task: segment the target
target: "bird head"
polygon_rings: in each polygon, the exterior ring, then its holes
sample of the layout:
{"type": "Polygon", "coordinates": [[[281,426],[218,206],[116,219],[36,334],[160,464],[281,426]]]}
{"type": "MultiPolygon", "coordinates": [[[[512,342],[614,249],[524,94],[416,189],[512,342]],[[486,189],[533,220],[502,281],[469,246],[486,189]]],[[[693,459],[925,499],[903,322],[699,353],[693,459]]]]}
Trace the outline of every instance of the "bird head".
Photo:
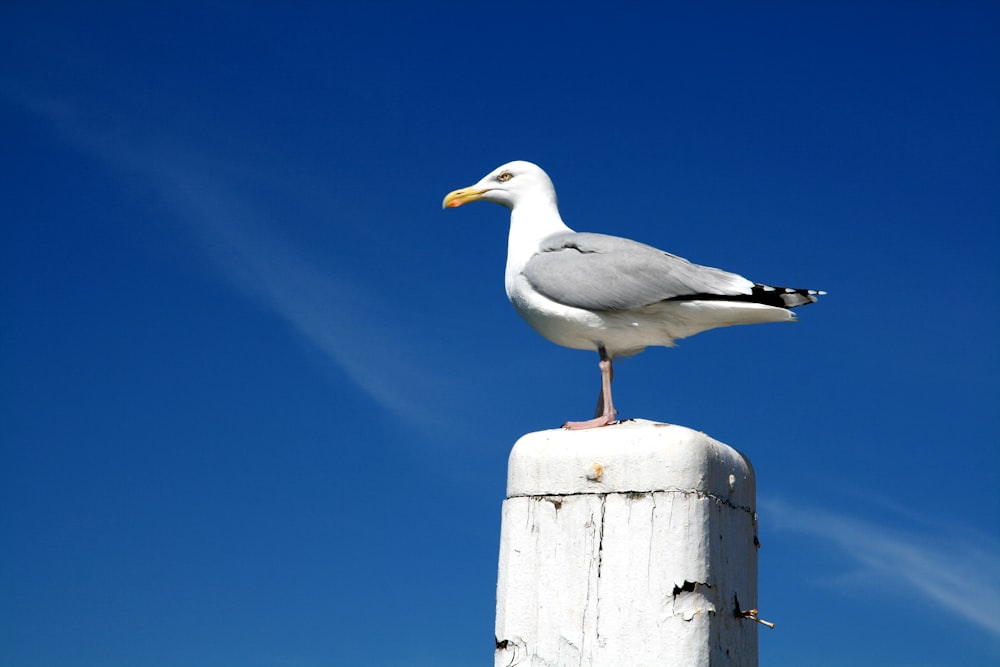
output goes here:
{"type": "Polygon", "coordinates": [[[546,173],[535,164],[524,161],[513,161],[498,167],[474,185],[451,192],[443,199],[443,208],[454,208],[470,202],[482,200],[496,203],[511,209],[520,204],[534,200],[540,200],[554,205],[556,201],[554,186],[546,173]]]}

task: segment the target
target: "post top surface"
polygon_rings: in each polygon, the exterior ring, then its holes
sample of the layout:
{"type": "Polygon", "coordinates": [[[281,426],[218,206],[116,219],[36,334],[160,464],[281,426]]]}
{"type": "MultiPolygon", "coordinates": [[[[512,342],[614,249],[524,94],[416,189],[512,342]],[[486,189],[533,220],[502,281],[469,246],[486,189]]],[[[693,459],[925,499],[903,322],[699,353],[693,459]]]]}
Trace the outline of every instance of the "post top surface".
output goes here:
{"type": "Polygon", "coordinates": [[[580,431],[553,429],[526,434],[516,442],[509,456],[507,497],[547,495],[594,494],[659,491],[678,491],[708,494],[726,499],[734,505],[751,508],[755,507],[755,476],[750,462],[739,452],[701,432],[677,425],[641,420],[632,420],[600,428],[580,431]]]}

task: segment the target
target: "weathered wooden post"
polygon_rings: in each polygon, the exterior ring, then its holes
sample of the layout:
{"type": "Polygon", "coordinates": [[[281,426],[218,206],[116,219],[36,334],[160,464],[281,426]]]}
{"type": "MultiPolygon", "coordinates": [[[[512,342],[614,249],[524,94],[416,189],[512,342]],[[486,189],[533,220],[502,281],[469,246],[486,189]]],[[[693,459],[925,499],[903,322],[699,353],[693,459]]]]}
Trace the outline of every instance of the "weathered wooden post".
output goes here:
{"type": "Polygon", "coordinates": [[[643,421],[633,421],[585,431],[550,430],[528,434],[516,442],[509,459],[507,498],[503,503],[497,598],[495,666],[550,667],[755,667],[757,663],[757,624],[747,614],[757,603],[757,552],[754,473],[749,461],[738,452],[700,432],[679,426],[643,421]]]}

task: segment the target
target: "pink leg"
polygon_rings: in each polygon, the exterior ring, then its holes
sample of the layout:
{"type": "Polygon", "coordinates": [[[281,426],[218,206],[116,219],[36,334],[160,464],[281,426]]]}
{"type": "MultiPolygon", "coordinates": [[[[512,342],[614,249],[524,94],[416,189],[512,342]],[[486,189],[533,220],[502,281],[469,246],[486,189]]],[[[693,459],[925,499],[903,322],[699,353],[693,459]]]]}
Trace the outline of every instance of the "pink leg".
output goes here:
{"type": "Polygon", "coordinates": [[[600,350],[601,356],[600,367],[602,379],[602,391],[597,407],[597,413],[593,419],[579,422],[567,422],[562,426],[569,430],[580,430],[599,427],[614,423],[616,412],[613,406],[611,387],[613,376],[613,362],[602,346],[600,350]]]}

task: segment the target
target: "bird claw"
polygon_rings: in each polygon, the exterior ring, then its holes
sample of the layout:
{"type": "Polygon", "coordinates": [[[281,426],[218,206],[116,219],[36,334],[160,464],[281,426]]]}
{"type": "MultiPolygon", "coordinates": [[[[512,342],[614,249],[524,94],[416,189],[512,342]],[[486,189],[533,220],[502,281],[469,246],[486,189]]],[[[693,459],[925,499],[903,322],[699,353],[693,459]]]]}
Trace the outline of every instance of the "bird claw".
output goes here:
{"type": "Polygon", "coordinates": [[[575,422],[569,421],[562,425],[562,428],[569,430],[582,430],[601,427],[616,423],[613,415],[604,415],[585,421],[575,422]]]}

